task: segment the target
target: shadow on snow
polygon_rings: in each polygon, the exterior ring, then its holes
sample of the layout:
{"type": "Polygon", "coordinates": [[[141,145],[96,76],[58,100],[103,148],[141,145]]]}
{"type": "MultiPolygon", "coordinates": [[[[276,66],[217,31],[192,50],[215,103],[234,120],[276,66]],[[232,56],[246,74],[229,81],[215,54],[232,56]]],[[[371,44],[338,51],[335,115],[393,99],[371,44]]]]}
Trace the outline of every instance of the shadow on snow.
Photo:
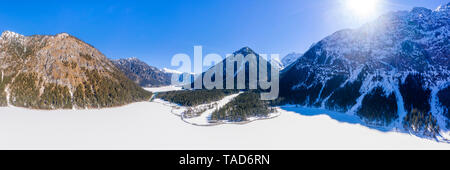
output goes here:
{"type": "Polygon", "coordinates": [[[333,111],[325,109],[317,108],[313,108],[301,106],[289,105],[283,105],[285,106],[280,106],[281,109],[287,111],[293,112],[304,116],[311,116],[326,115],[335,120],[342,123],[357,124],[373,129],[383,132],[388,132],[393,131],[402,132],[395,129],[394,126],[390,125],[385,127],[375,125],[371,125],[365,122],[357,116],[356,115],[352,115],[340,112],[333,111]]]}

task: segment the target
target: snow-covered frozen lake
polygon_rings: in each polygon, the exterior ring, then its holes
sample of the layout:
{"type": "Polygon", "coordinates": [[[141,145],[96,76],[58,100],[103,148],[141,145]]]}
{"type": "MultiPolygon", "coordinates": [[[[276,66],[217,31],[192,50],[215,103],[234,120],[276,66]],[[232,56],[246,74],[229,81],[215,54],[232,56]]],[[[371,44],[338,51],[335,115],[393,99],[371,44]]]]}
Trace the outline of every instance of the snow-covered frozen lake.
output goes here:
{"type": "Polygon", "coordinates": [[[450,149],[450,144],[440,143],[406,134],[394,132],[384,132],[372,129],[362,125],[350,123],[343,123],[326,115],[303,115],[289,111],[282,111],[280,116],[273,119],[256,121],[245,125],[223,125],[207,127],[194,126],[184,122],[177,116],[171,113],[171,108],[160,103],[152,102],[140,102],[121,107],[96,110],[67,110],[45,111],[8,107],[0,107],[0,149],[450,149]]]}

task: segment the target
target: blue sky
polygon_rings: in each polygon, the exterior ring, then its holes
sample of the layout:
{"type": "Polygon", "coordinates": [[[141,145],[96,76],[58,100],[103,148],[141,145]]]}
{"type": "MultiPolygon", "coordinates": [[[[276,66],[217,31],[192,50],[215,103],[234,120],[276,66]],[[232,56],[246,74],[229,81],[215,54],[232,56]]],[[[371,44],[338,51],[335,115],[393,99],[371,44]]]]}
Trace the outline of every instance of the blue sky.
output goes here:
{"type": "Polygon", "coordinates": [[[291,52],[305,52],[311,44],[338,30],[346,28],[355,28],[383,13],[400,10],[409,10],[413,7],[418,6],[434,9],[441,4],[446,4],[449,0],[380,0],[376,13],[369,16],[362,17],[345,7],[348,0],[198,0],[144,0],[140,1],[98,0],[57,0],[53,1],[47,0],[34,1],[30,0],[1,1],[0,12],[0,31],[10,30],[24,35],[68,33],[75,36],[96,47],[108,57],[113,59],[131,57],[137,57],[151,65],[159,67],[169,67],[172,56],[178,53],[185,53],[193,55],[193,45],[203,45],[204,54],[209,53],[228,54],[247,45],[259,53],[278,53],[283,56],[291,52]]]}

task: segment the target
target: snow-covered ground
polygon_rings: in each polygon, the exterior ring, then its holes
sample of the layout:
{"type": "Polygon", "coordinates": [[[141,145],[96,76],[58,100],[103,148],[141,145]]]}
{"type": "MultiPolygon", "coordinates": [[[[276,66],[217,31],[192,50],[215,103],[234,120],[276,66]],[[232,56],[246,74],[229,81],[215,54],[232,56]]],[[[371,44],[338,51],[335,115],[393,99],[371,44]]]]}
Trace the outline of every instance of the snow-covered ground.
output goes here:
{"type": "Polygon", "coordinates": [[[121,107],[96,110],[60,110],[52,111],[32,110],[9,107],[0,107],[0,149],[443,149],[450,150],[450,144],[437,142],[402,133],[380,131],[352,122],[346,123],[328,115],[321,114],[305,115],[295,112],[304,112],[309,110],[298,110],[286,111],[287,109],[281,110],[281,115],[277,118],[257,121],[243,125],[226,124],[217,126],[194,126],[181,121],[180,117],[171,113],[171,107],[159,102],[140,102],[121,107]]]}

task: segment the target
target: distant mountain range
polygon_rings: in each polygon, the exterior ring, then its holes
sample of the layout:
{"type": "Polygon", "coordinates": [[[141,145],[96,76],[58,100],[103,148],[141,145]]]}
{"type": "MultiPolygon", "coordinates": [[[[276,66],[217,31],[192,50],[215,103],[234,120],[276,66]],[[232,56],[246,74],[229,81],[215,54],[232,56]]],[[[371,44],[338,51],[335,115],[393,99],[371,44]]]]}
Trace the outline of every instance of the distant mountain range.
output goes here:
{"type": "Polygon", "coordinates": [[[136,83],[143,87],[152,87],[167,86],[171,84],[171,81],[172,73],[165,72],[155,67],[150,66],[136,58],[127,58],[129,59],[125,59],[111,60],[115,66],[125,73],[125,75],[136,83]]]}
{"type": "Polygon", "coordinates": [[[282,72],[280,83],[281,97],[285,103],[296,104],[311,107],[319,107],[357,115],[369,124],[374,125],[408,130],[417,134],[429,136],[435,136],[441,131],[447,132],[450,125],[450,116],[449,112],[450,102],[450,59],[450,4],[441,6],[435,10],[423,8],[415,8],[410,11],[394,12],[382,16],[375,21],[367,24],[357,29],[348,29],[339,31],[327,37],[314,45],[301,57],[282,72]]]}
{"type": "MultiPolygon", "coordinates": [[[[231,61],[235,60],[237,56],[241,55],[244,57],[246,57],[250,55],[255,55],[256,57],[256,66],[260,65],[259,64],[260,60],[265,60],[267,64],[267,76],[269,77],[271,76],[271,72],[270,68],[274,67],[274,68],[278,70],[282,69],[283,66],[279,60],[272,60],[268,61],[265,59],[261,57],[261,59],[260,59],[259,54],[255,52],[249,47],[244,47],[239,50],[233,53],[233,55],[228,57],[224,59],[219,63],[217,64],[222,64],[223,66],[223,71],[221,79],[223,79],[223,88],[227,88],[229,87],[226,87],[227,78],[226,80],[227,68],[227,60],[231,60],[231,61]]],[[[234,73],[234,88],[237,88],[237,77],[240,72],[244,72],[245,74],[245,89],[250,89],[249,82],[249,64],[248,62],[241,64],[243,65],[238,65],[237,62],[233,62],[235,63],[233,75],[234,73]]],[[[211,68],[207,70],[208,71],[203,72],[201,76],[197,77],[191,85],[191,89],[195,87],[195,82],[198,81],[203,81],[205,74],[210,70],[214,68],[214,67],[211,68]]],[[[257,80],[255,81],[259,81],[259,67],[257,67],[256,74],[257,72],[257,80]]],[[[214,73],[213,77],[212,75],[212,79],[214,82],[216,78],[214,73]]],[[[203,85],[202,88],[206,88],[203,85]]]]}
{"type": "Polygon", "coordinates": [[[53,36],[43,35],[25,36],[9,31],[4,31],[0,38],[0,69],[1,73],[0,88],[0,106],[4,106],[11,105],[21,107],[40,109],[61,109],[84,108],[96,108],[117,106],[139,101],[147,100],[152,94],[144,90],[129,79],[118,69],[100,52],[92,46],[74,37],[64,33],[53,36]]]}

